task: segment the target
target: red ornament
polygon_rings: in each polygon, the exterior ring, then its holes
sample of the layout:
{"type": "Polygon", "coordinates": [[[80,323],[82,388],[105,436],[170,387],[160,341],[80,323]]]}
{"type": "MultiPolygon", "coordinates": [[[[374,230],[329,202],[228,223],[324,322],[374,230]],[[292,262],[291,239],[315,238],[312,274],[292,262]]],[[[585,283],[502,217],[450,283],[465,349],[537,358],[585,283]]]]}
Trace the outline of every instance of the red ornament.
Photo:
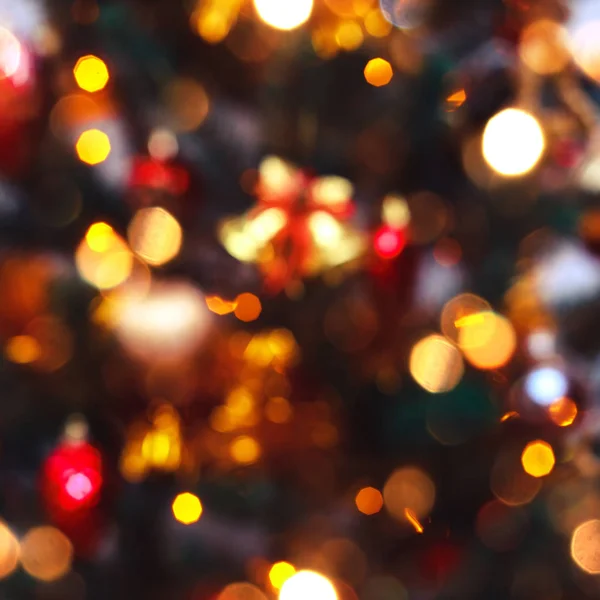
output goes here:
{"type": "Polygon", "coordinates": [[[102,463],[99,451],[86,442],[75,442],[69,441],[61,444],[48,458],[44,466],[44,498],[52,507],[61,511],[71,512],[90,507],[96,504],[98,500],[103,481],[102,474],[102,463]]]}

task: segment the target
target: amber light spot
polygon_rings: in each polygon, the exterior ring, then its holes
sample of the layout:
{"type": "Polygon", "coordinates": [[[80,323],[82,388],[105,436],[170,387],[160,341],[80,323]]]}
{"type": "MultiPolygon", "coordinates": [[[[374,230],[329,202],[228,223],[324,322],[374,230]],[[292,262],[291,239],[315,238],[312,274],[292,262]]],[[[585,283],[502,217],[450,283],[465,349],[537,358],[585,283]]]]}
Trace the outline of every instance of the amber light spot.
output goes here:
{"type": "Polygon", "coordinates": [[[571,555],[574,562],[584,571],[591,574],[600,574],[600,520],[594,519],[585,522],[576,527],[572,535],[571,542],[571,555]]]}
{"type": "Polygon", "coordinates": [[[76,143],[76,151],[79,158],[82,162],[91,165],[95,165],[103,162],[108,156],[111,150],[111,146],[109,138],[105,133],[97,129],[91,129],[83,132],[79,137],[76,143]]]}
{"type": "Polygon", "coordinates": [[[232,442],[229,450],[231,456],[237,463],[245,465],[253,464],[260,458],[261,452],[260,446],[256,440],[249,436],[240,436],[232,442]]]}
{"type": "Polygon", "coordinates": [[[501,417],[500,422],[505,422],[512,419],[517,418],[521,415],[516,411],[510,411],[506,413],[501,417]]]}
{"type": "Polygon", "coordinates": [[[39,359],[41,355],[41,348],[39,342],[31,336],[25,335],[20,335],[9,339],[6,345],[5,352],[6,357],[13,363],[22,364],[29,364],[39,359]]]}
{"type": "Polygon", "coordinates": [[[463,105],[467,98],[466,93],[464,89],[461,89],[451,94],[446,98],[447,108],[448,111],[451,112],[463,105]]]}
{"type": "Polygon", "coordinates": [[[390,63],[382,58],[374,58],[367,63],[364,70],[364,75],[367,82],[376,87],[381,87],[387,85],[391,80],[393,76],[393,71],[390,63]]]}
{"type": "Polygon", "coordinates": [[[414,512],[408,508],[405,508],[404,513],[407,520],[414,528],[417,533],[422,534],[424,531],[424,529],[414,512]]]}
{"type": "Polygon", "coordinates": [[[205,300],[208,308],[210,311],[220,316],[226,315],[231,313],[235,311],[237,307],[237,302],[225,300],[218,296],[207,296],[205,300]]]}
{"type": "Polygon", "coordinates": [[[280,562],[274,563],[269,572],[269,580],[274,589],[279,590],[289,578],[293,576],[296,572],[295,567],[289,563],[282,561],[280,562]]]}
{"type": "Polygon", "coordinates": [[[188,492],[177,495],[172,504],[172,511],[176,520],[183,524],[188,525],[197,522],[200,518],[203,512],[203,508],[199,498],[193,494],[188,492]]]}
{"type": "Polygon", "coordinates": [[[578,410],[576,405],[569,397],[563,397],[558,400],[549,406],[548,413],[552,421],[557,425],[561,427],[566,427],[572,425],[578,414],[578,410]]]}
{"type": "Polygon", "coordinates": [[[360,512],[366,515],[372,515],[380,512],[383,506],[383,497],[380,491],[372,487],[366,487],[361,489],[356,496],[355,501],[357,507],[360,512]]]}
{"type": "Polygon", "coordinates": [[[526,473],[534,477],[538,478],[546,476],[553,470],[555,463],[555,457],[551,446],[546,442],[538,440],[528,444],[524,450],[521,457],[521,462],[526,473]]]}
{"type": "Polygon", "coordinates": [[[262,311],[262,306],[258,297],[250,293],[243,293],[238,296],[235,302],[236,306],[234,311],[236,316],[240,321],[249,322],[256,320],[260,315],[262,311]]]}
{"type": "Polygon", "coordinates": [[[87,55],[78,60],[73,70],[74,76],[77,83],[80,88],[88,92],[95,92],[103,89],[107,84],[109,80],[109,72],[107,67],[103,60],[93,55],[87,55]]]}

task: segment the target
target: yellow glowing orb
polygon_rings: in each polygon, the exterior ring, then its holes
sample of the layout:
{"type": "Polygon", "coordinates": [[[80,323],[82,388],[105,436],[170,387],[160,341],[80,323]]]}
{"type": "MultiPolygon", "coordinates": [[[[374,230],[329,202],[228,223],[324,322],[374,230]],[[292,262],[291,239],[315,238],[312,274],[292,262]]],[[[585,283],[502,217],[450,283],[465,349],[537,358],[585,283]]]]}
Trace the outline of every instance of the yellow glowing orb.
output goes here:
{"type": "Polygon", "coordinates": [[[573,532],[571,540],[571,555],[574,562],[584,571],[591,574],[600,574],[600,520],[594,519],[580,524],[573,532]]]}
{"type": "Polygon", "coordinates": [[[79,59],[76,64],[73,71],[75,79],[79,87],[84,90],[90,92],[95,92],[103,89],[109,81],[109,72],[105,63],[98,57],[92,55],[88,55],[79,59]]]}
{"type": "Polygon", "coordinates": [[[338,595],[335,588],[329,579],[322,575],[313,571],[304,570],[298,572],[285,581],[280,591],[279,600],[305,600],[309,598],[312,600],[338,600],[338,595]]]}
{"type": "Polygon", "coordinates": [[[283,562],[274,563],[269,572],[269,579],[272,586],[276,589],[281,589],[285,582],[293,576],[296,572],[294,566],[289,563],[281,561],[283,562]]]}
{"type": "Polygon", "coordinates": [[[458,349],[443,337],[438,335],[431,335],[418,342],[412,349],[409,362],[410,373],[418,384],[426,390],[432,393],[440,393],[452,390],[459,382],[462,377],[464,370],[463,360],[458,349]]]}
{"type": "Polygon", "coordinates": [[[25,571],[34,578],[44,581],[53,581],[58,579],[70,570],[73,553],[72,543],[60,530],[50,526],[32,528],[23,538],[21,544],[21,563],[25,571]]]}
{"type": "Polygon", "coordinates": [[[109,138],[105,133],[97,129],[91,129],[83,132],[79,137],[76,143],[76,149],[79,159],[83,162],[90,165],[95,165],[103,162],[108,156],[111,150],[111,146],[109,138]]]}
{"type": "Polygon", "coordinates": [[[382,58],[374,58],[368,62],[364,70],[364,75],[367,82],[376,87],[386,86],[391,80],[393,75],[393,71],[390,63],[382,58]]]}
{"type": "Polygon", "coordinates": [[[561,427],[566,427],[572,425],[578,414],[578,409],[576,404],[569,397],[562,397],[548,407],[548,412],[551,419],[555,424],[561,427]]]}
{"type": "Polygon", "coordinates": [[[251,584],[244,582],[230,584],[225,587],[218,596],[216,600],[267,600],[266,595],[257,587],[251,584]]]}
{"type": "Polygon", "coordinates": [[[504,317],[490,311],[486,311],[466,317],[469,322],[461,327],[459,335],[459,345],[462,349],[465,357],[473,366],[485,370],[492,370],[504,366],[512,357],[516,349],[517,339],[515,331],[510,321],[504,317]]]}
{"type": "Polygon", "coordinates": [[[360,512],[366,515],[372,515],[380,512],[383,506],[383,497],[380,491],[372,487],[367,487],[360,490],[356,496],[355,501],[357,507],[360,512]]]}
{"type": "Polygon", "coordinates": [[[236,462],[244,465],[248,465],[254,463],[259,459],[261,452],[261,447],[255,439],[249,436],[240,436],[232,442],[229,450],[231,456],[236,462]]]}
{"type": "Polygon", "coordinates": [[[9,528],[4,523],[0,521],[0,580],[10,575],[16,568],[18,564],[20,549],[18,540],[9,528]]]}
{"type": "Polygon", "coordinates": [[[553,470],[555,463],[555,457],[551,446],[547,443],[543,441],[535,441],[528,444],[522,453],[521,460],[525,472],[533,477],[539,478],[547,475],[553,470]]]}
{"type": "Polygon", "coordinates": [[[267,24],[276,29],[285,30],[291,30],[300,26],[306,22],[310,16],[313,8],[313,0],[254,0],[254,5],[259,17],[267,24]]]}
{"type": "Polygon", "coordinates": [[[158,207],[141,208],[133,218],[128,229],[128,240],[134,252],[147,263],[154,266],[162,265],[173,259],[179,252],[182,241],[182,230],[177,220],[165,209],[158,207]]]}
{"type": "Polygon", "coordinates": [[[176,520],[183,524],[188,525],[197,522],[202,515],[203,509],[200,499],[196,496],[188,492],[177,495],[172,504],[172,511],[176,520]]]}
{"type": "Polygon", "coordinates": [[[541,158],[545,148],[545,138],[541,126],[535,117],[521,109],[509,108],[498,113],[489,120],[484,130],[482,142],[482,150],[485,160],[493,170],[502,175],[509,177],[524,175],[533,169],[541,158]]]}
{"type": "Polygon", "coordinates": [[[42,350],[38,341],[31,336],[25,335],[21,335],[10,338],[7,342],[5,350],[6,357],[12,362],[19,364],[28,364],[36,361],[42,355],[42,350]]]}

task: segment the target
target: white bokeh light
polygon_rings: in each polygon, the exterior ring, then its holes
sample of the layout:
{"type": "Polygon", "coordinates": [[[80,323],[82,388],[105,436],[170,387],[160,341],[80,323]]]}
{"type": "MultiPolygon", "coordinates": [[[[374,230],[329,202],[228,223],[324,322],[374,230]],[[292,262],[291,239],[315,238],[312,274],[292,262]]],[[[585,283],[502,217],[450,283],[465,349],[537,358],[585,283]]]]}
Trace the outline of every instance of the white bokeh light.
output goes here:
{"type": "Polygon", "coordinates": [[[311,14],[313,7],[313,0],[254,0],[254,5],[259,17],[267,24],[274,28],[282,30],[291,30],[298,27],[307,21],[311,14]]]}
{"type": "Polygon", "coordinates": [[[549,366],[543,366],[535,369],[528,374],[525,379],[525,391],[532,401],[543,406],[549,406],[566,394],[568,390],[568,382],[564,373],[555,367],[549,366]]]}

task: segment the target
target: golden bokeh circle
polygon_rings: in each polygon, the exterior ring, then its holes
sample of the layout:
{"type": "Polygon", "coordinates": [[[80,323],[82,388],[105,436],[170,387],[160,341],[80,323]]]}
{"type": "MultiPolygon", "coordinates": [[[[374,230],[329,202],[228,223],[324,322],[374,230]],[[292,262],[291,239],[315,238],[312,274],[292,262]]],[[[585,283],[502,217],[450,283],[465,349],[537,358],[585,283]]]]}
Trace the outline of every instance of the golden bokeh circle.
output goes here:
{"type": "Polygon", "coordinates": [[[385,483],[383,490],[384,505],[389,513],[398,520],[405,522],[407,518],[407,510],[412,512],[419,519],[427,516],[433,507],[435,500],[435,485],[429,476],[418,467],[403,467],[393,472],[385,483]]]}
{"type": "Polygon", "coordinates": [[[596,519],[592,519],[581,524],[573,531],[570,548],[571,552],[571,556],[576,565],[584,571],[591,574],[600,574],[600,520],[596,519]]]}
{"type": "Polygon", "coordinates": [[[34,578],[44,581],[53,581],[58,579],[70,570],[73,553],[73,548],[69,539],[59,530],[51,526],[42,526],[31,529],[24,537],[21,543],[21,562],[24,570],[34,578]]]}
{"type": "Polygon", "coordinates": [[[409,369],[412,376],[419,385],[431,393],[441,393],[450,391],[459,383],[464,372],[464,366],[461,354],[457,348],[441,335],[431,335],[416,343],[411,352],[409,362],[409,369]]]}

